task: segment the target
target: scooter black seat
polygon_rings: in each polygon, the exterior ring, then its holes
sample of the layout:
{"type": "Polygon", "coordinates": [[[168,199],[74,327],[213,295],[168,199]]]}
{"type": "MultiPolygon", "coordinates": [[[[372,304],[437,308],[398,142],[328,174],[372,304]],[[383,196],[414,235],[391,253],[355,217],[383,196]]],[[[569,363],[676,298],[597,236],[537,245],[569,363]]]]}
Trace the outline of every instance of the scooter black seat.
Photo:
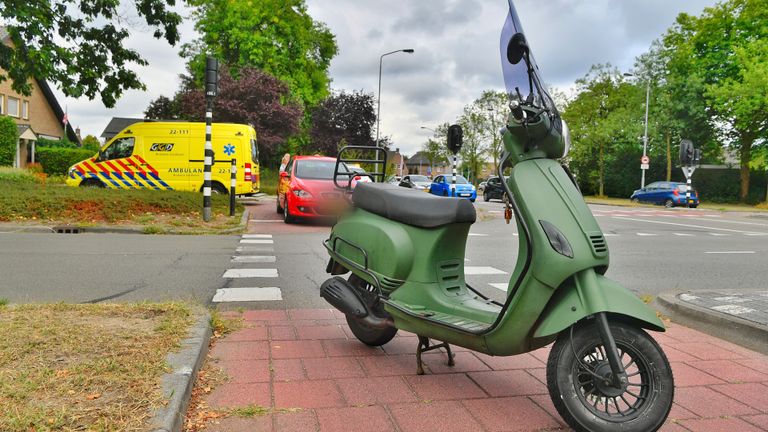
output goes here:
{"type": "Polygon", "coordinates": [[[357,183],[352,196],[352,201],[356,207],[389,219],[413,226],[425,228],[433,228],[454,223],[474,223],[476,219],[476,211],[470,200],[440,197],[412,189],[384,183],[357,183]]]}

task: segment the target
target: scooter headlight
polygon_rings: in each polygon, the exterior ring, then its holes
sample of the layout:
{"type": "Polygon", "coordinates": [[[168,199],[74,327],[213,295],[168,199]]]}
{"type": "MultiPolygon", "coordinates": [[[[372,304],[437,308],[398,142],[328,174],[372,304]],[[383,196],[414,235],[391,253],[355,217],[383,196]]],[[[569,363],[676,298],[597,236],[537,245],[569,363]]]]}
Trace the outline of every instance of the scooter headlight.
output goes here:
{"type": "Polygon", "coordinates": [[[564,149],[563,154],[560,158],[565,158],[568,154],[571,147],[571,140],[570,131],[568,126],[565,120],[561,120],[562,128],[562,135],[564,143],[564,149]]]}

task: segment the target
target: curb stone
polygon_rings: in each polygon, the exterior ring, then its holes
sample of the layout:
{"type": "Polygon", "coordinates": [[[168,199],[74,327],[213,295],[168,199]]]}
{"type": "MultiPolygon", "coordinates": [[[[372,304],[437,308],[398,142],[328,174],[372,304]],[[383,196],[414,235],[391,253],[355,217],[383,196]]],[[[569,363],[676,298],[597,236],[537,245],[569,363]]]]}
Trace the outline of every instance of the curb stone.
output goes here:
{"type": "MultiPolygon", "coordinates": [[[[49,226],[41,225],[27,226],[8,224],[2,224],[0,227],[0,234],[5,233],[55,233],[58,228],[76,229],[81,233],[92,233],[137,234],[146,234],[144,226],[91,226],[63,225],[49,226]]],[[[218,235],[236,233],[246,228],[250,211],[246,208],[242,215],[238,226],[209,233],[213,235],[218,235]]],[[[182,231],[169,230],[162,233],[171,235],[180,234],[190,234],[182,231]]]]}
{"type": "Polygon", "coordinates": [[[190,401],[192,391],[200,368],[207,354],[212,331],[209,324],[210,318],[209,314],[206,310],[190,330],[189,337],[181,342],[181,350],[176,353],[170,353],[167,357],[167,361],[172,369],[171,373],[166,374],[162,377],[161,390],[164,396],[168,398],[168,403],[157,410],[150,424],[150,431],[155,432],[181,432],[183,425],[184,417],[190,401]]]}
{"type": "Polygon", "coordinates": [[[765,342],[768,338],[768,327],[759,325],[732,315],[719,312],[682,301],[677,298],[678,293],[664,293],[655,298],[654,304],[661,312],[671,317],[673,321],[742,346],[749,349],[768,355],[768,346],[765,342]]]}

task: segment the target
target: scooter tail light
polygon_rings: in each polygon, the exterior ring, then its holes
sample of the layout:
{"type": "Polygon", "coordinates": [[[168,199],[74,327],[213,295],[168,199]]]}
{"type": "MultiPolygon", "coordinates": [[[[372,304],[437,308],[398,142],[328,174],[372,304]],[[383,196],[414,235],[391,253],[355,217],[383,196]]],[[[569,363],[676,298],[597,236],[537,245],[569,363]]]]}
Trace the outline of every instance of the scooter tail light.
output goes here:
{"type": "Polygon", "coordinates": [[[252,176],[252,165],[249,163],[245,163],[244,168],[244,181],[252,181],[253,177],[252,176]]]}

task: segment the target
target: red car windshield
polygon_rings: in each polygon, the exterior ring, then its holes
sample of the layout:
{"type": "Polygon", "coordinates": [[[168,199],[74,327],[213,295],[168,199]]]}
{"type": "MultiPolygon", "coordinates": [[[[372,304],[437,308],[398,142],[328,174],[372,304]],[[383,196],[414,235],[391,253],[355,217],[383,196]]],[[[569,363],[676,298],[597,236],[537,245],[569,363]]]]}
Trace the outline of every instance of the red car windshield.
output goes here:
{"type": "MultiPolygon", "coordinates": [[[[296,164],[294,174],[297,178],[321,180],[332,180],[334,175],[335,161],[306,159],[296,160],[296,164]]],[[[348,171],[344,165],[340,166],[340,171],[343,172],[348,171]]]]}

